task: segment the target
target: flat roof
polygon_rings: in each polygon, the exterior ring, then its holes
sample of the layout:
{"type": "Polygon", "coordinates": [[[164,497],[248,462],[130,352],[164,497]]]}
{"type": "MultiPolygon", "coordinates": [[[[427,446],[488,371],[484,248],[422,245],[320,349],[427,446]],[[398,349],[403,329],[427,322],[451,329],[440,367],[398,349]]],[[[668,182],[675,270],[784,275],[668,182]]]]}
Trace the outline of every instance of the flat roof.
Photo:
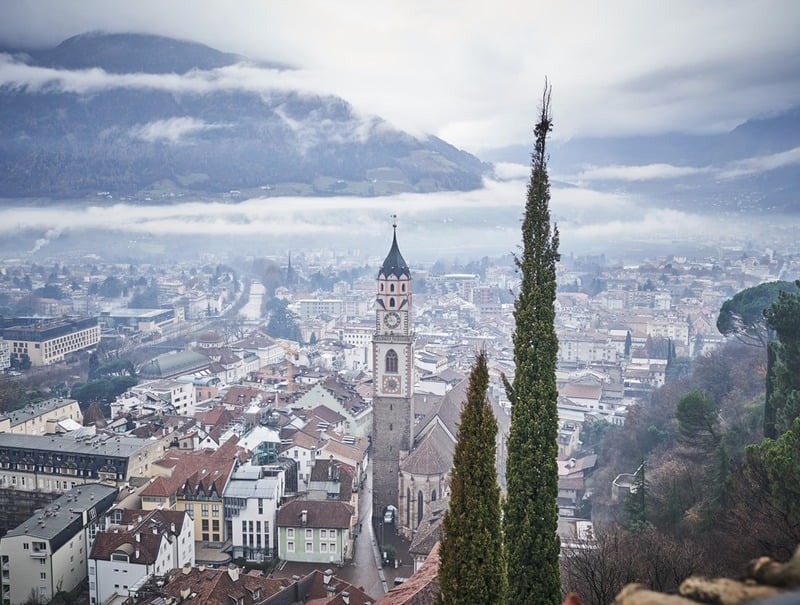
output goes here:
{"type": "Polygon", "coordinates": [[[152,440],[125,436],[102,435],[86,436],[79,440],[69,435],[21,435],[6,433],[0,433],[0,448],[16,448],[32,450],[39,450],[84,455],[89,454],[128,458],[154,442],[152,440]]]}
{"type": "Polygon", "coordinates": [[[256,480],[246,479],[232,479],[224,490],[223,498],[256,498],[275,499],[277,495],[276,493],[279,483],[277,477],[265,477],[256,480]]]}
{"type": "Polygon", "coordinates": [[[151,318],[156,317],[164,313],[168,313],[173,311],[173,309],[151,308],[139,308],[135,309],[131,308],[117,308],[110,311],[101,313],[101,317],[122,318],[151,318]]]}
{"type": "MultiPolygon", "coordinates": [[[[117,488],[97,483],[89,483],[74,488],[45,507],[5,535],[3,539],[18,536],[28,536],[51,542],[51,548],[54,552],[70,538],[76,528],[80,530],[84,525],[83,514],[93,508],[98,507],[95,511],[99,515],[104,513],[113,503],[117,493],[117,488]]],[[[92,519],[91,512],[88,520],[92,519]]]]}
{"type": "Polygon", "coordinates": [[[20,409],[7,413],[4,417],[9,417],[11,421],[11,426],[16,426],[36,417],[72,403],[76,403],[76,400],[64,398],[53,398],[48,400],[32,404],[20,409]]]}

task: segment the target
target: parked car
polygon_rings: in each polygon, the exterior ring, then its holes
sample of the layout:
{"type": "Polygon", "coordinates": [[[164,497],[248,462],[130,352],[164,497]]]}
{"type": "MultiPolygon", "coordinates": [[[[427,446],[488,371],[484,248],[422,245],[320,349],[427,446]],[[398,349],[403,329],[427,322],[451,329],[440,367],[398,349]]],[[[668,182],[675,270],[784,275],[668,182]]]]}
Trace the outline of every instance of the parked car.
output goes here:
{"type": "Polygon", "coordinates": [[[394,521],[394,513],[391,509],[387,509],[384,514],[383,522],[386,523],[393,523],[394,521]]]}

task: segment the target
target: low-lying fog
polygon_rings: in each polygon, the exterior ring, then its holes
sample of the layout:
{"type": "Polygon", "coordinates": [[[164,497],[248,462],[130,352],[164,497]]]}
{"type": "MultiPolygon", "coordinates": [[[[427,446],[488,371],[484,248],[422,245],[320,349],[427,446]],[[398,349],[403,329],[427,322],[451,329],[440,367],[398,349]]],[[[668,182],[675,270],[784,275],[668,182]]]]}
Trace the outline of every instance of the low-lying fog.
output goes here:
{"type": "MultiPolygon", "coordinates": [[[[398,215],[398,239],[407,258],[420,262],[457,257],[463,260],[504,255],[519,250],[520,222],[526,200],[527,168],[506,168],[507,181],[488,180],[480,191],[425,194],[406,194],[375,198],[334,197],[322,198],[279,197],[250,199],[236,202],[206,201],[123,203],[105,199],[39,203],[19,202],[7,199],[0,202],[0,244],[4,256],[75,254],[97,254],[108,259],[167,254],[188,257],[206,252],[279,256],[289,250],[332,248],[341,251],[358,250],[367,255],[383,254],[388,246],[393,213],[398,215]]],[[[552,186],[551,213],[559,228],[562,254],[591,254],[603,252],[613,258],[632,258],[655,254],[685,254],[715,245],[737,245],[756,242],[764,246],[796,248],[793,222],[777,218],[710,216],[654,207],[645,200],[621,194],[611,194],[556,184],[552,186]]]]}

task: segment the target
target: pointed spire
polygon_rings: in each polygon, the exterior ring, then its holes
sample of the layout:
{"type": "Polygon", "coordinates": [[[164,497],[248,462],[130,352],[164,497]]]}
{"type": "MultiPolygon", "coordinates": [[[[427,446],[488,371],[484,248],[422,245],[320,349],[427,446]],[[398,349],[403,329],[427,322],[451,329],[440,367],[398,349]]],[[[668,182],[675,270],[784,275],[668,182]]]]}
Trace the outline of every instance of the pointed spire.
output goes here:
{"type": "Polygon", "coordinates": [[[379,272],[378,277],[386,277],[393,275],[399,278],[403,276],[410,278],[410,272],[409,268],[400,252],[396,237],[397,219],[397,215],[392,215],[393,221],[393,241],[389,252],[379,272]]]}

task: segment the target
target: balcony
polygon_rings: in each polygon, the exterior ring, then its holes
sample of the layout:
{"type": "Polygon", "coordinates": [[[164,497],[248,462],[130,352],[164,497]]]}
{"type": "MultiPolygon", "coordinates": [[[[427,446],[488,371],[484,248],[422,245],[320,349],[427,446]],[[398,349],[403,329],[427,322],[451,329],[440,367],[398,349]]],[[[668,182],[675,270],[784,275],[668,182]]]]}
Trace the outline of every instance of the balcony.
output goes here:
{"type": "Polygon", "coordinates": [[[46,558],[48,555],[48,551],[45,549],[32,549],[30,552],[30,556],[36,558],[46,558]]]}

